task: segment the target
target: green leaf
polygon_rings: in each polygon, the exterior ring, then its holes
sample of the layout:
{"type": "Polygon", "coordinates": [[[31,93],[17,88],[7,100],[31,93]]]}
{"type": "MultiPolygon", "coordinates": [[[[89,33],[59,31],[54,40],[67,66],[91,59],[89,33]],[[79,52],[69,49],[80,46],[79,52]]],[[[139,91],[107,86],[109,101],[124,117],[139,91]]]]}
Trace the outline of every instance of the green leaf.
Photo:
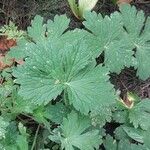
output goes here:
{"type": "Polygon", "coordinates": [[[119,73],[125,66],[129,67],[135,61],[133,56],[132,58],[132,55],[135,53],[132,51],[133,47],[131,43],[130,45],[130,42],[123,32],[123,24],[121,20],[121,16],[120,14],[116,12],[111,15],[109,18],[109,16],[105,16],[104,19],[101,14],[97,14],[95,12],[89,13],[85,14],[85,18],[86,20],[84,23],[85,27],[89,29],[92,33],[92,34],[86,37],[87,43],[89,43],[94,46],[92,47],[95,51],[96,57],[104,51],[104,61],[105,65],[109,68],[111,72],[114,72],[119,73]]]}
{"type": "Polygon", "coordinates": [[[94,148],[98,148],[99,144],[103,143],[102,142],[100,135],[98,135],[99,131],[95,130],[87,131],[87,130],[90,126],[90,120],[84,116],[81,116],[74,112],[70,113],[67,118],[64,118],[63,123],[61,127],[62,131],[61,143],[62,149],[65,148],[65,150],[72,150],[76,149],[73,147],[75,147],[81,150],[94,150],[94,148]]]}
{"type": "Polygon", "coordinates": [[[57,103],[54,105],[50,105],[46,106],[44,113],[44,116],[54,122],[58,124],[61,124],[63,120],[63,117],[66,117],[68,111],[66,107],[61,103],[57,103]]]}
{"type": "Polygon", "coordinates": [[[38,15],[37,15],[33,18],[35,19],[31,21],[31,25],[32,26],[28,27],[27,32],[29,36],[34,40],[32,41],[39,41],[43,38],[45,38],[46,26],[47,25],[43,24],[43,17],[42,17],[38,15]]]}
{"type": "Polygon", "coordinates": [[[8,51],[7,56],[11,58],[16,58],[14,59],[18,61],[21,60],[23,58],[27,57],[28,55],[28,47],[30,44],[27,40],[23,38],[24,39],[22,39],[17,42],[17,46],[11,48],[9,52],[8,51]]]}
{"type": "Polygon", "coordinates": [[[10,122],[9,126],[7,127],[7,131],[5,135],[5,138],[2,142],[2,143],[5,148],[5,149],[10,150],[17,150],[16,141],[18,133],[17,130],[16,123],[14,122],[10,122]]]}
{"type": "Polygon", "coordinates": [[[125,131],[129,137],[140,143],[143,143],[143,130],[139,129],[134,129],[136,128],[124,126],[123,129],[125,131]]]}
{"type": "Polygon", "coordinates": [[[134,144],[131,144],[131,150],[150,150],[148,149],[147,148],[147,147],[141,144],[136,144],[138,145],[134,144]]]}
{"type": "MultiPolygon", "coordinates": [[[[130,148],[126,148],[126,149],[130,149],[131,148],[131,150],[133,149],[134,150],[133,148],[136,148],[140,150],[149,150],[149,130],[145,131],[141,129],[140,128],[136,129],[130,126],[131,127],[124,125],[122,125],[116,129],[115,132],[115,136],[116,140],[120,140],[119,147],[125,145],[126,142],[124,141],[130,141],[134,140],[139,143],[141,143],[144,145],[135,145],[131,144],[130,147],[130,148]]],[[[122,150],[121,148],[118,150],[122,150]]],[[[126,145],[128,145],[127,143],[126,145]]]]}
{"type": "Polygon", "coordinates": [[[87,41],[91,43],[91,45],[93,41],[94,42],[93,44],[95,49],[95,53],[98,55],[102,53],[103,50],[107,49],[112,42],[118,40],[118,38],[122,35],[122,31],[121,20],[119,13],[115,13],[109,17],[110,16],[106,16],[103,18],[101,14],[97,14],[94,12],[91,13],[89,12],[85,14],[85,19],[87,20],[83,22],[86,28],[92,32],[92,34],[87,37],[87,41]]]}
{"type": "Polygon", "coordinates": [[[144,130],[147,130],[150,126],[150,100],[148,99],[143,99],[145,100],[141,100],[141,102],[136,105],[130,110],[129,115],[130,122],[133,123],[134,127],[136,128],[140,127],[144,130]]]}
{"type": "Polygon", "coordinates": [[[138,10],[134,7],[136,6],[132,6],[128,4],[124,5],[123,4],[120,8],[122,19],[124,25],[127,31],[133,39],[139,37],[139,36],[141,32],[141,30],[144,24],[145,19],[143,11],[136,11],[138,10]]]}
{"type": "Polygon", "coordinates": [[[49,41],[53,42],[53,40],[55,43],[57,39],[58,40],[61,39],[60,41],[63,43],[61,38],[61,37],[64,32],[68,27],[70,21],[71,20],[67,19],[66,15],[62,15],[60,16],[56,15],[54,18],[54,21],[50,20],[48,20],[46,24],[43,24],[43,17],[36,15],[32,21],[30,27],[28,27],[28,37],[22,39],[17,42],[17,46],[12,48],[11,47],[11,51],[9,51],[7,55],[12,58],[14,58],[17,60],[21,60],[19,59],[25,58],[30,55],[32,55],[33,48],[32,50],[31,46],[32,48],[34,44],[38,42],[41,43],[41,42],[46,40],[49,39],[49,41]],[[54,39],[56,40],[54,41],[54,39]]]}
{"type": "Polygon", "coordinates": [[[5,136],[6,135],[4,139],[2,140],[4,141],[0,141],[0,144],[2,144],[3,148],[7,150],[28,150],[28,140],[27,142],[28,134],[26,133],[26,129],[20,122],[18,128],[19,128],[20,134],[19,133],[17,130],[17,127],[15,122],[11,122],[7,128],[6,132],[5,136]]]}
{"type": "Polygon", "coordinates": [[[110,43],[108,47],[106,47],[105,54],[105,62],[104,60],[105,66],[107,66],[110,70],[112,72],[120,73],[121,69],[125,68],[126,67],[130,67],[133,63],[134,61],[135,63],[135,58],[131,56],[134,54],[134,51],[132,51],[133,47],[130,43],[129,39],[128,39],[124,37],[123,39],[119,41],[115,41],[111,43],[110,43]]]}
{"type": "Polygon", "coordinates": [[[19,149],[20,150],[28,150],[28,143],[26,138],[20,135],[18,135],[17,139],[16,143],[17,141],[17,146],[19,149]]]}
{"type": "Polygon", "coordinates": [[[106,138],[105,142],[104,140],[104,145],[106,149],[107,150],[150,150],[148,149],[147,148],[147,147],[143,145],[139,144],[133,144],[128,140],[120,140],[119,142],[115,142],[117,141],[113,139],[114,138],[108,135],[106,138]]]}
{"type": "Polygon", "coordinates": [[[118,150],[148,150],[146,147],[140,144],[133,144],[129,142],[131,141],[125,140],[121,140],[118,145],[118,150]]]}
{"type": "Polygon", "coordinates": [[[18,127],[20,132],[20,135],[18,135],[17,139],[16,143],[17,141],[17,146],[18,146],[20,150],[28,150],[28,140],[27,142],[28,134],[26,132],[26,127],[24,127],[22,123],[19,123],[18,127]]]}
{"type": "Polygon", "coordinates": [[[47,26],[46,24],[47,29],[47,33],[46,33],[48,38],[60,38],[66,29],[68,28],[70,20],[68,19],[66,15],[62,15],[60,16],[57,15],[54,17],[54,21],[50,20],[47,21],[47,26]]]}
{"type": "Polygon", "coordinates": [[[68,83],[67,84],[68,87],[67,88],[68,96],[70,104],[74,104],[72,105],[78,110],[85,114],[88,114],[88,112],[94,110],[98,110],[96,109],[97,105],[99,107],[108,106],[114,103],[116,98],[116,97],[114,94],[113,87],[108,80],[109,80],[109,77],[107,75],[108,73],[106,68],[99,66],[96,67],[91,69],[88,72],[80,74],[74,78],[68,83]]]}
{"type": "Polygon", "coordinates": [[[149,127],[148,131],[145,132],[143,136],[144,141],[144,145],[149,149],[150,149],[150,129],[149,127]]]}
{"type": "Polygon", "coordinates": [[[25,101],[22,97],[21,98],[19,94],[18,96],[18,91],[14,90],[12,92],[10,101],[11,101],[13,106],[10,108],[9,108],[12,114],[16,114],[17,115],[23,113],[33,113],[33,110],[38,106],[36,106],[29,101],[25,101]]]}
{"type": "Polygon", "coordinates": [[[115,133],[115,139],[118,140],[129,140],[129,137],[125,131],[124,131],[123,127],[125,126],[126,128],[126,125],[122,125],[118,127],[117,127],[114,133],[115,133]]]}
{"type": "Polygon", "coordinates": [[[97,126],[98,124],[99,127],[103,127],[106,123],[107,122],[111,122],[112,117],[112,113],[110,107],[96,107],[96,109],[92,110],[90,114],[90,116],[92,123],[93,126],[97,126]]]}
{"type": "Polygon", "coordinates": [[[5,138],[6,129],[9,124],[9,123],[4,120],[5,119],[0,116],[0,140],[4,138],[5,138]]]}
{"type": "Polygon", "coordinates": [[[11,79],[9,80],[8,80],[2,84],[0,84],[0,96],[3,97],[7,97],[11,94],[13,87],[13,80],[11,79]]]}
{"type": "Polygon", "coordinates": [[[150,64],[149,62],[150,52],[149,54],[150,48],[150,27],[149,29],[150,24],[149,17],[146,22],[145,21],[147,19],[145,19],[143,11],[137,11],[135,7],[133,6],[127,5],[123,5],[120,9],[123,23],[128,35],[128,37],[136,50],[135,56],[137,61],[135,65],[135,66],[137,69],[137,74],[140,78],[144,80],[146,79],[150,76],[150,72],[149,68],[150,64]],[[144,28],[144,22],[146,24],[144,28]]]}
{"type": "Polygon", "coordinates": [[[150,26],[150,21],[149,16],[146,21],[143,11],[137,11],[135,7],[127,4],[124,5],[121,5],[120,12],[120,13],[116,12],[110,15],[110,17],[108,16],[102,17],[102,15],[101,14],[97,14],[94,12],[90,13],[86,13],[85,16],[86,21],[84,23],[85,27],[92,32],[92,34],[87,36],[86,39],[89,44],[93,45],[94,46],[90,46],[95,50],[95,56],[97,56],[103,52],[104,50],[104,63],[110,70],[112,72],[120,73],[120,72],[124,67],[128,67],[133,66],[137,69],[137,74],[140,78],[144,80],[148,78],[150,75],[149,66],[150,66],[149,62],[150,52],[149,54],[150,46],[150,31],[149,24],[150,26]],[[145,21],[145,25],[144,27],[144,23],[145,21]]]}
{"type": "Polygon", "coordinates": [[[25,98],[27,99],[31,99],[35,104],[41,104],[44,102],[45,104],[54,99],[62,92],[65,82],[71,78],[86,65],[88,64],[88,60],[90,59],[90,54],[85,50],[87,50],[85,45],[83,45],[75,47],[75,45],[66,45],[66,47],[62,51],[59,47],[59,45],[52,44],[49,40],[44,42],[35,44],[30,48],[33,48],[32,55],[27,59],[25,64],[19,67],[18,67],[16,71],[13,72],[14,76],[19,77],[16,81],[22,85],[19,93],[25,98]]]}
{"type": "Polygon", "coordinates": [[[99,66],[95,67],[95,60],[93,60],[93,54],[88,47],[84,42],[80,43],[79,41],[68,44],[66,44],[64,48],[60,48],[62,43],[60,42],[52,43],[48,40],[39,43],[38,42],[30,47],[33,49],[30,57],[26,59],[25,65],[20,66],[14,70],[13,75],[17,78],[15,82],[21,84],[21,89],[20,87],[19,94],[24,98],[30,100],[35,104],[46,104],[53,99],[55,99],[64,89],[69,99],[69,104],[73,104],[75,108],[83,113],[87,114],[91,110],[95,108],[98,104],[99,106],[108,105],[112,104],[116,98],[116,96],[112,85],[110,84],[108,74],[108,70],[104,67],[99,66]]]}
{"type": "Polygon", "coordinates": [[[49,122],[46,120],[44,110],[45,112],[45,107],[42,105],[40,106],[36,109],[35,109],[33,113],[34,121],[35,119],[38,123],[42,123],[46,126],[49,127],[49,122]]]}
{"type": "Polygon", "coordinates": [[[117,141],[114,139],[112,139],[114,138],[109,135],[107,135],[106,138],[103,143],[106,150],[117,150],[117,141]]]}
{"type": "Polygon", "coordinates": [[[125,110],[116,110],[113,114],[113,120],[118,123],[126,123],[128,120],[128,112],[125,110]]]}

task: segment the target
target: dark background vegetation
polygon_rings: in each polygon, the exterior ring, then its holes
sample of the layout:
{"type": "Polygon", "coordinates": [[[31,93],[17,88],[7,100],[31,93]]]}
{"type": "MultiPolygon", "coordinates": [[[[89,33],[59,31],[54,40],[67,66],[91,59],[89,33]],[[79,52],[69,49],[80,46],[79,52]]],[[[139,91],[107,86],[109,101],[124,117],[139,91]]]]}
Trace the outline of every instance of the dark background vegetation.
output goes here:
{"type": "MultiPolygon", "coordinates": [[[[24,29],[25,30],[30,24],[31,19],[37,14],[42,15],[45,19],[45,20],[49,19],[53,19],[53,17],[57,14],[67,14],[67,16],[71,19],[70,28],[71,29],[77,28],[75,27],[81,28],[83,27],[81,21],[77,20],[73,15],[66,0],[0,0],[0,26],[5,25],[3,24],[8,24],[10,20],[14,22],[20,29],[24,29]]],[[[134,69],[130,68],[128,69],[124,69],[120,75],[112,74],[111,76],[111,80],[117,89],[121,89],[122,93],[126,93],[128,91],[132,91],[138,93],[138,95],[142,97],[142,98],[146,98],[146,97],[150,98],[150,78],[145,81],[143,81],[139,80],[136,76],[136,72],[134,69]]],[[[108,14],[108,15],[118,9],[118,6],[115,4],[110,0],[99,0],[95,8],[94,9],[96,12],[104,14],[108,14]]],[[[150,16],[150,0],[133,0],[131,4],[134,5],[140,10],[142,9],[145,12],[146,16],[150,16]]]]}

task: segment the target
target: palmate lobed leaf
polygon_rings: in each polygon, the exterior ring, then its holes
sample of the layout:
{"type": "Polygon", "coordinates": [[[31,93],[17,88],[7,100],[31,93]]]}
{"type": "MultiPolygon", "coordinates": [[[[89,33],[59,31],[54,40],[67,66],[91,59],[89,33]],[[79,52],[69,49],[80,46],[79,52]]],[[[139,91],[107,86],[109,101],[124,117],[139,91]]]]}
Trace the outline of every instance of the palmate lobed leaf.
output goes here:
{"type": "Polygon", "coordinates": [[[15,82],[21,84],[21,88],[19,94],[26,99],[30,99],[33,103],[41,105],[42,103],[46,104],[50,101],[55,98],[62,93],[63,89],[67,94],[69,99],[69,103],[72,104],[78,110],[87,115],[89,111],[93,109],[98,105],[100,106],[109,105],[114,102],[116,96],[112,86],[109,81],[109,77],[106,75],[110,72],[104,67],[100,66],[95,67],[95,60],[93,60],[93,54],[88,47],[84,42],[80,43],[79,41],[64,45],[64,49],[61,45],[63,43],[57,42],[53,43],[48,39],[41,42],[37,42],[36,44],[32,44],[29,51],[33,54],[28,58],[26,59],[26,63],[14,70],[13,75],[17,78],[15,82]]]}
{"type": "Polygon", "coordinates": [[[148,150],[147,147],[143,146],[145,145],[139,144],[134,144],[127,140],[123,140],[125,141],[120,141],[118,145],[118,150],[148,150]]]}
{"type": "Polygon", "coordinates": [[[53,37],[57,38],[61,37],[63,33],[68,27],[70,20],[65,16],[67,15],[63,15],[59,16],[57,15],[55,16],[53,22],[52,20],[48,20],[47,23],[44,24],[44,18],[38,15],[36,15],[34,19],[34,20],[31,21],[31,25],[32,26],[28,27],[27,32],[28,32],[28,36],[30,36],[34,42],[36,42],[44,39],[45,38],[55,38],[53,37]]]}
{"type": "Polygon", "coordinates": [[[69,81],[73,74],[75,74],[86,65],[87,65],[89,57],[88,53],[86,57],[82,57],[87,53],[83,48],[81,45],[80,50],[84,50],[84,53],[82,53],[78,52],[78,48],[75,48],[73,44],[73,46],[69,45],[66,46],[67,49],[62,50],[57,46],[59,45],[54,45],[49,42],[45,42],[45,43],[34,44],[33,49],[36,49],[32,53],[33,58],[32,56],[26,60],[26,64],[22,66],[13,73],[16,77],[20,76],[20,80],[18,77],[18,81],[22,81],[21,83],[26,90],[20,90],[25,94],[21,94],[21,95],[25,95],[26,98],[31,98],[36,102],[36,100],[43,99],[43,101],[39,102],[36,103],[42,103],[46,100],[49,101],[56,97],[62,92],[64,84],[68,79],[69,81]],[[74,52],[74,60],[72,59],[73,55],[73,50],[74,52]],[[43,91],[43,94],[41,94],[41,91],[43,91]],[[20,73],[23,72],[25,73],[20,73]],[[27,92],[28,94],[25,93],[27,92]]]}
{"type": "Polygon", "coordinates": [[[131,124],[132,122],[135,128],[141,127],[143,130],[147,130],[150,126],[150,100],[148,99],[144,99],[129,111],[129,117],[131,124]]]}
{"type": "Polygon", "coordinates": [[[149,150],[150,148],[150,141],[149,143],[150,139],[149,141],[150,137],[149,139],[150,130],[149,129],[147,130],[146,131],[141,129],[142,128],[137,128],[137,129],[132,126],[130,125],[132,124],[126,124],[119,126],[115,131],[115,137],[118,141],[119,139],[123,145],[127,142],[124,141],[130,141],[130,144],[132,140],[133,140],[139,143],[140,144],[136,145],[137,143],[135,145],[133,144],[132,143],[132,148],[136,149],[134,148],[136,148],[140,150],[149,150]]]}
{"type": "Polygon", "coordinates": [[[134,143],[134,144],[129,141],[130,140],[125,139],[123,140],[117,141],[112,137],[108,135],[107,135],[105,140],[104,141],[104,145],[106,150],[149,150],[145,145],[139,144],[134,143]]]}
{"type": "Polygon", "coordinates": [[[94,130],[86,131],[91,125],[90,124],[90,119],[84,116],[82,116],[74,112],[71,112],[66,119],[65,117],[64,119],[61,127],[62,131],[62,138],[61,136],[62,149],[65,148],[65,150],[72,150],[76,149],[73,147],[75,147],[81,150],[94,150],[94,148],[98,148],[99,144],[103,143],[102,142],[101,137],[98,130],[94,130]]]}
{"type": "Polygon", "coordinates": [[[126,36],[125,38],[124,36],[123,25],[120,14],[117,12],[116,12],[110,16],[105,16],[104,18],[101,14],[97,14],[94,12],[90,13],[85,14],[85,18],[86,20],[84,23],[85,27],[92,32],[92,34],[87,36],[86,38],[87,42],[87,44],[90,43],[95,51],[95,55],[96,57],[99,56],[104,50],[104,62],[105,66],[107,66],[111,72],[116,72],[118,73],[124,68],[125,64],[126,66],[130,66],[133,60],[131,58],[133,54],[132,47],[132,45],[126,43],[130,43],[130,42],[126,36]],[[121,40],[122,37],[124,37],[123,39],[121,40]]]}
{"type": "Polygon", "coordinates": [[[28,37],[26,37],[18,41],[17,42],[17,46],[11,49],[11,51],[6,54],[12,58],[14,58],[17,60],[21,60],[19,59],[25,58],[30,55],[32,55],[32,52],[29,51],[31,46],[35,43],[47,40],[47,39],[51,40],[52,43],[54,38],[56,40],[60,40],[63,44],[63,37],[62,35],[68,27],[70,20],[64,15],[59,16],[57,15],[55,16],[53,22],[52,20],[48,20],[44,25],[44,18],[38,15],[37,14],[33,20],[32,20],[31,24],[32,25],[27,28],[28,37]]]}
{"type": "Polygon", "coordinates": [[[150,99],[142,99],[138,96],[131,93],[130,97],[127,98],[131,100],[132,100],[132,106],[131,104],[129,108],[126,104],[119,101],[118,101],[119,103],[115,106],[113,114],[113,118],[115,122],[117,122],[125,124],[132,124],[137,130],[137,128],[141,128],[143,130],[148,130],[150,127],[150,99]]]}
{"type": "Polygon", "coordinates": [[[44,18],[38,15],[37,15],[33,18],[35,19],[31,21],[31,25],[32,26],[28,27],[27,33],[28,31],[29,36],[35,41],[41,40],[41,39],[45,37],[46,28],[46,24],[43,24],[44,19],[42,19],[44,18]]]}
{"type": "Polygon", "coordinates": [[[107,49],[112,42],[118,40],[120,37],[122,32],[121,23],[121,18],[119,14],[117,12],[110,16],[111,17],[107,16],[104,17],[100,14],[96,14],[96,12],[91,12],[93,13],[87,12],[85,15],[86,22],[85,20],[83,23],[87,29],[91,31],[93,34],[94,35],[90,34],[86,37],[87,43],[91,42],[90,43],[92,46],[93,44],[93,49],[95,49],[95,53],[98,55],[102,53],[103,50],[107,49]]]}
{"type": "Polygon", "coordinates": [[[150,66],[149,62],[150,50],[150,27],[149,29],[150,24],[149,17],[146,19],[142,10],[138,12],[134,6],[130,6],[129,4],[123,4],[125,5],[121,5],[119,14],[117,11],[109,16],[102,17],[102,15],[101,14],[97,14],[94,12],[85,14],[85,18],[86,20],[84,23],[85,27],[92,32],[92,34],[86,37],[87,43],[93,44],[93,49],[95,49],[95,53],[97,57],[100,54],[104,51],[104,63],[109,69],[112,72],[120,73],[120,72],[124,67],[128,67],[133,66],[137,69],[137,74],[140,78],[144,80],[148,78],[150,75],[149,66],[150,66]],[[144,27],[144,23],[145,21],[145,25],[144,27]]]}
{"type": "Polygon", "coordinates": [[[109,80],[108,76],[107,75],[107,69],[100,66],[96,66],[98,67],[92,68],[85,74],[80,74],[75,78],[73,78],[71,82],[67,83],[68,88],[67,86],[68,97],[71,105],[72,103],[74,107],[81,112],[88,114],[88,112],[93,110],[97,111],[97,106],[100,108],[104,106],[108,106],[115,102],[116,97],[114,93],[113,87],[108,80],[109,80]]]}
{"type": "Polygon", "coordinates": [[[124,126],[122,127],[125,132],[130,138],[135,140],[136,141],[140,143],[141,143],[145,142],[143,140],[143,135],[144,131],[140,129],[136,129],[132,127],[124,126]]]}
{"type": "Polygon", "coordinates": [[[120,8],[120,9],[122,17],[123,25],[127,31],[128,37],[136,50],[135,56],[136,58],[136,62],[135,66],[137,69],[137,74],[140,78],[144,80],[148,78],[150,75],[150,71],[149,67],[150,65],[149,61],[150,53],[150,30],[149,25],[150,27],[150,21],[149,17],[146,19],[143,11],[137,11],[135,7],[133,5],[132,7],[129,5],[125,5],[120,8]],[[144,24],[145,22],[145,26],[144,24]]]}

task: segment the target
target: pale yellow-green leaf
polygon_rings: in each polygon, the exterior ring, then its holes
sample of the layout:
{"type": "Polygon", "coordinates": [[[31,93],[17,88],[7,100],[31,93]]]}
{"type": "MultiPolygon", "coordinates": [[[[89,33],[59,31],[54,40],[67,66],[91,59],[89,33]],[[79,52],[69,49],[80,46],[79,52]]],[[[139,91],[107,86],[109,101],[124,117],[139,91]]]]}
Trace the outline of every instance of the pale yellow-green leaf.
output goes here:
{"type": "Polygon", "coordinates": [[[95,6],[98,0],[79,0],[79,10],[81,15],[83,16],[83,13],[86,11],[91,11],[95,6]]]}
{"type": "Polygon", "coordinates": [[[78,6],[75,1],[76,0],[68,0],[68,2],[73,13],[78,19],[79,17],[79,13],[78,6]]]}

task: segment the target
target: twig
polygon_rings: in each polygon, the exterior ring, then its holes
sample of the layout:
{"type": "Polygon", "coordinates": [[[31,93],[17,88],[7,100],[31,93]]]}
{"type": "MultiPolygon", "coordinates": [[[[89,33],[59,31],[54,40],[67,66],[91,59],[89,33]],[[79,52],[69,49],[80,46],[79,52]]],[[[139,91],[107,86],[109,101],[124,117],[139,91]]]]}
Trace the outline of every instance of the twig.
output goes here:
{"type": "Polygon", "coordinates": [[[34,138],[33,144],[32,145],[31,150],[35,150],[34,149],[36,142],[38,134],[40,127],[40,125],[38,125],[34,138]]]}

